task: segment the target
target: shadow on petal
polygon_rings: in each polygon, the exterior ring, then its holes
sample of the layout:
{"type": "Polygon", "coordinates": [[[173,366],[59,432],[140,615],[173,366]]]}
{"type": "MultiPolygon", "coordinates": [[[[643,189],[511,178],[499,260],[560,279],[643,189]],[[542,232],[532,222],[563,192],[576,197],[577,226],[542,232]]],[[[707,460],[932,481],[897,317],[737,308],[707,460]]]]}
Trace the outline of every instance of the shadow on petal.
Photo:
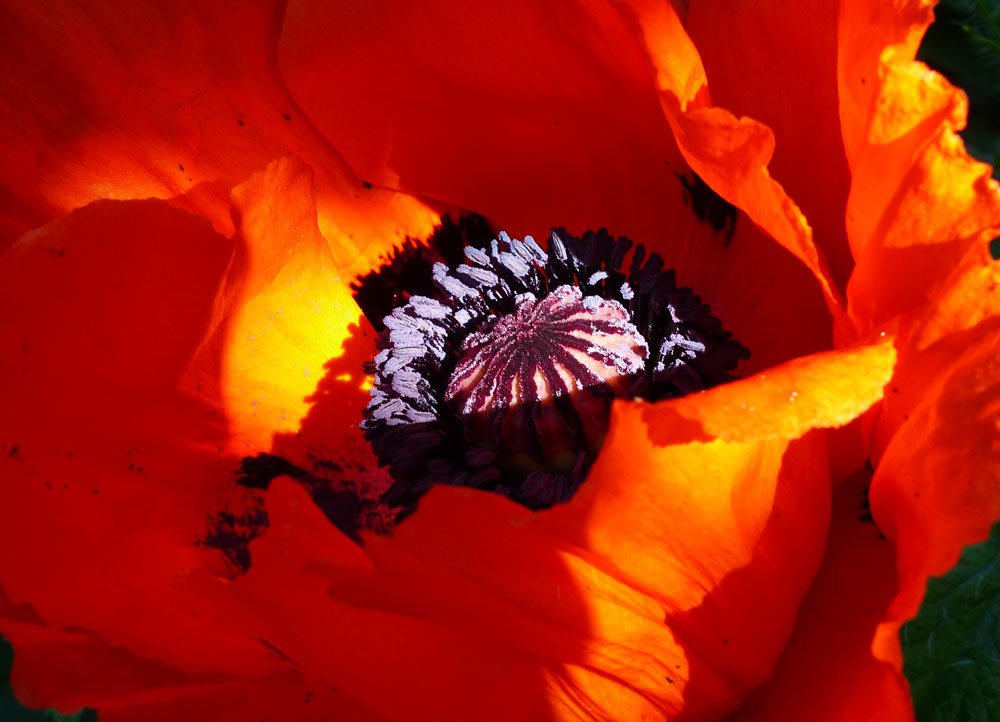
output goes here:
{"type": "Polygon", "coordinates": [[[870,479],[870,472],[861,472],[836,489],[830,538],[820,571],[804,601],[792,638],[770,680],[753,692],[733,718],[733,722],[789,722],[806,719],[821,722],[836,722],[847,719],[862,722],[905,722],[914,719],[908,690],[901,673],[873,655],[872,646],[876,628],[887,612],[898,587],[895,566],[895,550],[866,515],[862,504],[870,479]]]}
{"type": "MultiPolygon", "coordinates": [[[[748,563],[725,576],[694,608],[669,612],[664,620],[686,644],[689,669],[683,712],[676,717],[677,722],[696,722],[731,710],[716,708],[720,687],[728,688],[728,699],[737,701],[769,678],[794,627],[800,603],[808,589],[823,552],[829,520],[829,479],[822,431],[814,431],[802,439],[791,443],[783,453],[774,492],[774,497],[748,563]]],[[[748,501],[736,498],[733,505],[743,504],[751,511],[748,501]]]]}
{"type": "Polygon", "coordinates": [[[201,572],[225,577],[229,572],[223,556],[204,542],[213,513],[223,508],[238,516],[248,502],[231,481],[237,461],[225,453],[227,422],[212,402],[180,392],[176,386],[206,332],[219,323],[214,303],[237,243],[218,235],[208,222],[158,201],[98,201],[25,237],[3,257],[0,267],[0,323],[5,329],[0,382],[9,414],[1,418],[3,503],[0,507],[0,560],[5,594],[18,603],[30,603],[48,626],[89,629],[108,642],[188,673],[262,674],[273,669],[270,661],[247,645],[242,633],[184,582],[201,572]]]}
{"type": "Polygon", "coordinates": [[[374,357],[376,333],[363,317],[359,324],[350,324],[342,353],[325,364],[325,374],[312,394],[305,399],[310,407],[295,434],[275,434],[270,452],[308,472],[298,479],[304,483],[314,501],[337,527],[353,538],[357,538],[361,530],[388,532],[394,524],[396,510],[382,501],[382,495],[393,483],[387,471],[379,467],[377,460],[359,425],[369,398],[364,365],[374,357]]]}

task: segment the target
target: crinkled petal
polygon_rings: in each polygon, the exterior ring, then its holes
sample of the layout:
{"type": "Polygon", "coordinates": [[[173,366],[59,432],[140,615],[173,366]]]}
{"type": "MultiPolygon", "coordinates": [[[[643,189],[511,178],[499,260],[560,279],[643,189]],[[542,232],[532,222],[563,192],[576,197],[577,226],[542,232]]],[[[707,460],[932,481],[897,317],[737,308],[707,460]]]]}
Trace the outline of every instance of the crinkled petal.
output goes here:
{"type": "Polygon", "coordinates": [[[852,177],[847,209],[848,238],[857,264],[848,289],[851,316],[863,336],[901,315],[919,316],[931,307],[930,300],[942,291],[952,271],[975,246],[983,246],[1000,232],[1000,187],[991,179],[989,167],[970,158],[956,132],[964,128],[968,105],[964,94],[926,66],[913,60],[917,45],[931,19],[930,3],[914,0],[892,9],[879,3],[848,2],[841,9],[842,52],[840,58],[841,121],[852,177]]]}
{"type": "Polygon", "coordinates": [[[853,262],[847,243],[844,213],[850,180],[840,131],[837,84],[838,33],[838,5],[820,0],[779,6],[766,2],[699,2],[690,4],[683,18],[685,28],[691,35],[704,63],[713,101],[739,115],[745,115],[765,123],[775,134],[775,149],[768,170],[803,210],[813,230],[816,243],[824,250],[839,289],[844,290],[853,262]]]}
{"type": "Polygon", "coordinates": [[[899,57],[914,58],[924,33],[933,19],[932,9],[936,0],[906,0],[900,3],[888,4],[870,0],[847,0],[840,3],[838,38],[838,81],[841,125],[848,161],[852,168],[868,141],[868,128],[875,110],[875,99],[879,91],[878,81],[882,54],[887,47],[892,47],[899,57]]]}
{"type": "Polygon", "coordinates": [[[871,426],[870,455],[878,461],[897,432],[926,400],[928,383],[950,373],[955,360],[967,352],[969,344],[993,325],[1000,314],[1000,265],[991,258],[985,245],[972,246],[942,287],[931,296],[926,308],[911,317],[902,325],[905,331],[897,340],[901,360],[886,399],[871,426]]]}
{"type": "Polygon", "coordinates": [[[916,614],[928,577],[941,575],[955,564],[963,547],[983,540],[1000,514],[1000,370],[1000,320],[994,318],[952,340],[956,343],[939,350],[951,357],[949,362],[932,364],[933,376],[903,378],[922,385],[920,402],[915,405],[889,443],[878,466],[871,490],[872,508],[875,519],[899,548],[898,569],[901,589],[878,635],[878,655],[900,667],[899,627],[916,614]]]}
{"type": "Polygon", "coordinates": [[[674,9],[666,4],[637,0],[633,5],[641,23],[644,40],[656,71],[661,105],[685,160],[716,192],[746,213],[749,218],[798,259],[813,273],[821,288],[831,313],[839,315],[839,294],[831,279],[825,258],[813,242],[812,231],[801,211],[778,182],[771,177],[769,166],[776,142],[772,130],[756,120],[745,117],[737,119],[729,110],[708,105],[704,89],[693,85],[689,64],[674,65],[676,39],[686,36],[674,9]]]}

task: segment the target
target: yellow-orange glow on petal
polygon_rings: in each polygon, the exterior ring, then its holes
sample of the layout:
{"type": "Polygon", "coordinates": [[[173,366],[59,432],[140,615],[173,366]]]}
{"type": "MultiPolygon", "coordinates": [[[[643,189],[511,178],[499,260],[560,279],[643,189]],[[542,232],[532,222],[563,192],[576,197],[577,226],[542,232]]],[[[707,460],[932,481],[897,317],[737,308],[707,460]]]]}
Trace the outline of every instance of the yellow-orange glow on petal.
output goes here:
{"type": "MultiPolygon", "coordinates": [[[[744,424],[740,443],[720,439],[694,440],[684,433],[691,420],[654,412],[669,405],[617,404],[606,444],[582,488],[570,503],[535,515],[494,497],[465,490],[434,488],[392,539],[370,538],[364,550],[384,577],[381,582],[354,583],[346,599],[364,598],[365,605],[454,628],[518,666],[518,677],[529,678],[541,671],[554,717],[561,720],[610,709],[627,719],[685,714],[722,719],[753,686],[766,679],[793,627],[795,611],[822,557],[828,516],[829,486],[822,435],[789,441],[812,428],[842,424],[878,400],[895,358],[892,343],[882,339],[870,347],[813,357],[810,361],[775,370],[775,382],[783,394],[798,390],[802,411],[793,425],[744,424]],[[822,384],[824,377],[851,373],[854,386],[822,384]]],[[[710,406],[699,416],[712,417],[712,400],[700,394],[692,403],[710,406]]],[[[742,383],[750,392],[772,380],[752,379],[742,383]]],[[[432,663],[455,674],[449,662],[434,659],[432,663]]],[[[454,686],[464,688],[464,671],[454,686]]]]}
{"type": "MultiPolygon", "coordinates": [[[[738,444],[721,441],[660,446],[652,442],[640,407],[625,407],[619,412],[601,458],[578,495],[567,507],[553,510],[542,525],[555,529],[586,550],[581,557],[603,573],[597,581],[570,565],[597,640],[586,647],[585,667],[612,672],[628,688],[641,691],[673,715],[683,711],[709,719],[722,718],[750,687],[765,679],[792,627],[795,607],[819,562],[826,528],[828,479],[822,465],[822,446],[809,441],[806,454],[781,439],[738,444]],[[667,625],[672,638],[640,623],[643,619],[667,625]],[[750,624],[767,607],[768,624],[750,624]]],[[[601,695],[598,680],[586,693],[601,695]]]]}
{"type": "Polygon", "coordinates": [[[317,197],[318,225],[323,237],[327,239],[331,256],[338,268],[348,277],[357,277],[380,268],[389,254],[407,238],[423,239],[429,237],[440,221],[440,215],[412,196],[392,190],[369,188],[364,185],[352,186],[349,194],[331,193],[332,188],[320,184],[317,197]]]}
{"type": "Polygon", "coordinates": [[[980,243],[972,247],[948,281],[944,292],[929,304],[928,313],[920,322],[913,341],[917,349],[923,351],[949,334],[967,330],[1000,314],[1000,264],[990,257],[989,248],[986,243],[980,243]]]}
{"type": "Polygon", "coordinates": [[[991,204],[988,166],[969,157],[956,131],[964,127],[968,108],[965,94],[920,62],[888,64],[883,68],[881,92],[876,100],[884,110],[873,117],[868,133],[868,144],[856,161],[847,218],[852,248],[856,257],[861,257],[873,241],[886,248],[939,244],[967,238],[980,229],[991,204]],[[911,212],[917,208],[934,211],[915,214],[911,212]]]}
{"type": "MultiPolygon", "coordinates": [[[[428,675],[449,675],[454,685],[448,719],[460,720],[476,708],[494,709],[495,719],[544,719],[571,720],[608,710],[633,719],[679,712],[684,703],[681,693],[689,674],[683,643],[664,619],[664,604],[646,589],[634,586],[600,558],[567,536],[580,530],[586,508],[564,519],[566,527],[546,522],[547,513],[534,514],[496,496],[455,489],[433,489],[421,503],[420,512],[400,526],[394,539],[366,539],[366,549],[382,579],[366,591],[365,606],[427,622],[461,634],[472,648],[487,649],[488,659],[507,659],[511,677],[528,681],[519,700],[510,700],[507,687],[484,683],[480,669],[455,669],[452,660],[428,654],[428,675]],[[551,712],[524,717],[514,713],[540,691],[539,700],[551,712]]],[[[406,688],[415,709],[433,709],[432,691],[409,681],[409,671],[391,671],[383,664],[381,674],[394,674],[393,686],[406,688]]],[[[712,704],[724,708],[733,690],[717,683],[712,704]]],[[[355,583],[352,597],[365,585],[355,583]]]]}
{"type": "Polygon", "coordinates": [[[868,125],[876,108],[874,100],[877,93],[881,59],[886,50],[898,58],[913,58],[926,29],[933,20],[933,6],[936,0],[906,0],[894,3],[886,3],[879,0],[846,0],[840,3],[838,30],[838,94],[840,101],[840,120],[848,162],[852,167],[868,140],[868,125]]]}
{"type": "Polygon", "coordinates": [[[672,93],[679,99],[682,111],[687,111],[689,104],[704,105],[707,101],[706,74],[697,49],[680,22],[674,9],[667,3],[661,3],[650,0],[633,0],[629,3],[641,17],[643,35],[647,46],[655,51],[654,58],[658,84],[661,89],[672,93]]]}
{"type": "Polygon", "coordinates": [[[1000,187],[992,178],[989,166],[970,158],[958,133],[965,126],[968,104],[963,92],[914,59],[915,47],[931,18],[930,3],[915,0],[888,11],[860,0],[852,0],[841,7],[842,52],[839,60],[843,133],[852,175],[846,215],[848,238],[857,264],[847,290],[850,313],[860,335],[867,335],[898,315],[922,316],[972,249],[1000,233],[1000,187]],[[865,26],[866,19],[884,14],[892,15],[865,26]]]}
{"type": "MultiPolygon", "coordinates": [[[[218,394],[227,415],[236,453],[270,449],[273,434],[295,431],[309,407],[306,400],[324,374],[324,363],[340,354],[351,324],[357,322],[361,313],[352,297],[348,283],[333,262],[327,243],[318,231],[311,171],[295,160],[280,159],[233,190],[233,202],[240,218],[238,239],[241,243],[232,263],[221,303],[232,310],[221,323],[199,362],[200,371],[212,360],[220,365],[218,394]]],[[[201,384],[200,377],[189,380],[201,384]]]]}
{"type": "Polygon", "coordinates": [[[695,443],[663,448],[649,442],[639,408],[610,441],[616,452],[628,452],[636,473],[623,473],[620,462],[597,474],[570,504],[534,514],[501,498],[464,489],[434,488],[392,538],[370,537],[358,552],[371,562],[343,557],[343,541],[323,534],[299,535],[294,529],[326,524],[301,487],[276,480],[268,493],[272,529],[253,544],[254,567],[232,587],[255,598],[252,627],[329,684],[364,701],[384,717],[460,721],[486,707],[497,720],[550,719],[567,721],[610,713],[625,719],[660,718],[685,713],[720,719],[770,670],[792,626],[796,607],[821,557],[827,519],[828,482],[819,440],[695,443]],[[315,631],[303,636],[282,621],[294,612],[315,631]],[[300,521],[291,526],[278,511],[291,503],[300,521]],[[376,663],[379,674],[364,674],[357,662],[376,663]],[[510,696],[511,683],[518,683],[523,694],[510,696]],[[425,673],[414,678],[414,664],[425,673]]]}
{"type": "MultiPolygon", "coordinates": [[[[749,520],[751,525],[744,528],[736,519],[733,504],[734,489],[742,478],[754,472],[766,481],[766,486],[757,490],[759,498],[772,499],[783,447],[776,453],[718,441],[704,447],[691,444],[665,447],[649,446],[631,480],[645,494],[661,498],[656,503],[669,523],[659,532],[647,527],[635,539],[646,550],[628,549],[633,542],[606,524],[596,525],[588,535],[595,548],[608,548],[611,542],[624,545],[615,555],[621,557],[624,569],[635,582],[655,577],[675,605],[687,610],[700,603],[712,585],[694,584],[685,558],[690,536],[706,538],[705,532],[732,540],[730,545],[713,550],[712,556],[701,560],[699,572],[716,583],[729,569],[742,567],[750,561],[753,545],[759,535],[762,519],[749,520]],[[671,470],[670,479],[657,478],[667,469],[671,470]]],[[[619,413],[615,433],[627,436],[638,434],[649,435],[649,427],[640,414],[624,411],[619,413]]],[[[599,513],[602,519],[612,518],[634,502],[633,495],[603,499],[599,513]]],[[[624,442],[616,436],[608,440],[610,458],[624,442]]],[[[613,473],[605,463],[594,469],[594,476],[602,478],[613,473]]],[[[634,521],[644,527],[653,519],[634,521]]]]}
{"type": "Polygon", "coordinates": [[[872,344],[839,351],[827,352],[794,360],[755,376],[671,401],[647,407],[644,413],[651,430],[650,435],[660,443],[681,443],[691,440],[705,441],[716,438],[732,441],[773,438],[797,438],[811,429],[839,427],[851,421],[881,399],[884,387],[892,377],[896,356],[892,337],[883,337],[872,344]]]}

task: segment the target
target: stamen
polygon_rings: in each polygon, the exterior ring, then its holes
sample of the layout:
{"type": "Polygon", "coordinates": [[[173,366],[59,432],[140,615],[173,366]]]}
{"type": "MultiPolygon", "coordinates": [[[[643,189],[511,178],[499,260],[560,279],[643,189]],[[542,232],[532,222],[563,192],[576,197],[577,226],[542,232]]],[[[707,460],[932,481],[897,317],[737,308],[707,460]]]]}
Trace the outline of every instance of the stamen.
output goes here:
{"type": "Polygon", "coordinates": [[[385,318],[380,351],[374,360],[375,383],[362,425],[382,464],[387,465],[396,481],[383,500],[408,511],[433,484],[467,485],[505,495],[534,509],[569,499],[601,448],[612,398],[664,399],[726,382],[738,362],[749,355],[691,290],[677,287],[674,276],[658,255],[601,231],[578,238],[556,228],[546,251],[530,237],[518,241],[503,233],[484,247],[464,248],[465,263],[433,265],[435,294],[412,295],[385,318]]]}

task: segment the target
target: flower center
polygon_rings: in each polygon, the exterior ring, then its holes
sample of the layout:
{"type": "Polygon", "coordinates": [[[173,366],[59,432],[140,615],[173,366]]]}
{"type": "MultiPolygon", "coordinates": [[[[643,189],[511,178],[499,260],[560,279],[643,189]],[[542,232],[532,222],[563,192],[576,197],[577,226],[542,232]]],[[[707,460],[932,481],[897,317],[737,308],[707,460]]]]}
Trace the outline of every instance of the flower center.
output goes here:
{"type": "Polygon", "coordinates": [[[399,290],[405,301],[385,317],[379,352],[370,367],[375,379],[362,426],[382,465],[389,467],[394,483],[382,500],[406,514],[429,487],[440,484],[469,486],[504,495],[531,508],[543,508],[570,498],[600,450],[614,397],[662,400],[727,382],[738,362],[749,355],[691,290],[679,287],[659,256],[603,231],[577,238],[557,228],[545,250],[529,236],[522,241],[502,233],[485,248],[465,247],[465,263],[434,265],[431,276],[434,292],[399,290]]]}
{"type": "Polygon", "coordinates": [[[648,351],[645,340],[629,320],[628,312],[620,303],[596,296],[584,297],[577,286],[560,286],[539,301],[530,293],[516,298],[514,312],[495,319],[482,330],[470,334],[461,345],[459,358],[443,397],[463,420],[468,445],[494,452],[508,471],[526,474],[536,471],[569,474],[600,446],[607,428],[611,399],[626,394],[644,368],[648,351]]]}

